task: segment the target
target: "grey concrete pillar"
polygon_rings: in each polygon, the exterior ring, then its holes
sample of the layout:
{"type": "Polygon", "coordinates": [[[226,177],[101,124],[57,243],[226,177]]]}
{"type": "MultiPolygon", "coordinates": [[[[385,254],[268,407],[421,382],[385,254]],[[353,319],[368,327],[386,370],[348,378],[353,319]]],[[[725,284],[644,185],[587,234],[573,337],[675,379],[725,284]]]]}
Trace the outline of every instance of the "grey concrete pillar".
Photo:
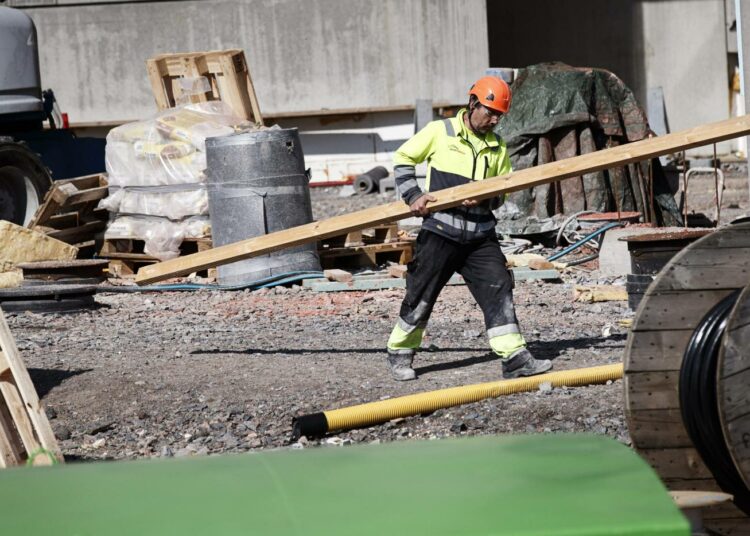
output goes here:
{"type": "MultiPolygon", "coordinates": [[[[737,39],[737,46],[740,71],[741,91],[745,106],[745,113],[750,113],[750,94],[748,86],[750,79],[750,0],[735,0],[735,6],[736,25],[737,39]]],[[[750,136],[747,143],[748,151],[748,185],[750,190],[750,136]]]]}

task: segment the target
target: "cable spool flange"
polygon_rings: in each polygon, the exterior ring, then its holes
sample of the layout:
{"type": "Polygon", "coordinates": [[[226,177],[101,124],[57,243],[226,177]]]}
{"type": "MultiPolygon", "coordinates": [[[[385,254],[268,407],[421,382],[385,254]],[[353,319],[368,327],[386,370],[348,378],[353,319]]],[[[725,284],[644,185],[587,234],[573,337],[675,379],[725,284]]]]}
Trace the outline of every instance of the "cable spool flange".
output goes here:
{"type": "MultiPolygon", "coordinates": [[[[723,228],[695,242],[676,255],[659,274],[646,292],[638,309],[626,347],[625,362],[626,415],[633,445],[654,468],[668,487],[673,490],[694,490],[719,491],[720,487],[692,441],[682,419],[679,392],[680,374],[686,349],[694,332],[710,310],[731,293],[746,286],[750,281],[750,224],[740,224],[723,228]]],[[[723,534],[735,534],[737,530],[750,531],[750,521],[734,504],[712,508],[706,513],[707,527],[723,534]]]]}

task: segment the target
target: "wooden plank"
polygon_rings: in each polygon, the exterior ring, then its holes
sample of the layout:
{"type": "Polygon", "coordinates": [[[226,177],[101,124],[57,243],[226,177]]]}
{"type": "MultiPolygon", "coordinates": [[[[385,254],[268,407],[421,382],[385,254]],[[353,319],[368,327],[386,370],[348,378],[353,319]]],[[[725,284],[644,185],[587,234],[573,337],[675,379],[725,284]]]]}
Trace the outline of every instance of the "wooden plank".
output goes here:
{"type": "Polygon", "coordinates": [[[661,479],[669,490],[681,490],[704,491],[722,491],[721,489],[713,478],[697,478],[691,479],[670,478],[666,479],[661,479]]]}
{"type": "Polygon", "coordinates": [[[169,101],[167,91],[165,87],[164,76],[165,74],[162,69],[160,60],[153,58],[146,61],[148,77],[152,87],[152,92],[159,110],[163,110],[169,108],[169,101]]]}
{"type": "Polygon", "coordinates": [[[75,227],[79,224],[79,214],[76,212],[66,212],[68,213],[57,214],[52,216],[46,220],[44,226],[37,226],[39,227],[55,229],[59,230],[68,228],[75,227]]]}
{"type": "Polygon", "coordinates": [[[47,191],[41,206],[37,210],[28,225],[28,227],[32,229],[37,226],[44,224],[56,213],[59,208],[59,206],[53,197],[54,183],[50,190],[47,191]]]}
{"type": "Polygon", "coordinates": [[[669,487],[668,483],[669,479],[689,480],[704,479],[712,479],[713,477],[710,471],[705,465],[697,451],[693,448],[672,448],[670,449],[641,449],[638,452],[656,471],[669,487]]]}
{"type": "Polygon", "coordinates": [[[633,327],[633,331],[674,330],[694,329],[709,310],[732,292],[732,289],[716,290],[681,291],[662,291],[651,287],[649,290],[650,296],[643,297],[645,301],[639,308],[633,327]]]}
{"type": "Polygon", "coordinates": [[[628,373],[625,379],[626,407],[632,410],[659,409],[679,409],[680,405],[678,389],[680,371],[660,371],[658,372],[646,372],[628,373]]]}
{"type": "Polygon", "coordinates": [[[109,190],[109,186],[100,186],[100,187],[82,190],[77,193],[68,195],[63,203],[62,202],[61,208],[67,208],[87,202],[97,201],[107,197],[109,190]]]}
{"type": "Polygon", "coordinates": [[[745,523],[747,525],[749,521],[746,515],[732,502],[726,502],[726,503],[709,506],[701,509],[704,521],[708,524],[709,520],[712,522],[731,519],[734,520],[738,520],[744,517],[745,523]]]}
{"type": "Polygon", "coordinates": [[[79,190],[86,190],[103,186],[107,186],[108,182],[104,173],[97,173],[93,174],[69,179],[58,180],[53,183],[59,186],[67,184],[72,184],[79,190]]]}
{"type": "Polygon", "coordinates": [[[694,331],[687,329],[683,330],[650,331],[630,332],[626,347],[626,356],[625,367],[626,373],[653,371],[680,371],[685,349],[694,331]]]}
{"type": "Polygon", "coordinates": [[[0,309],[0,349],[4,354],[25,407],[39,439],[41,446],[49,452],[59,461],[63,461],[63,457],[30,377],[21,359],[14,340],[4,315],[0,309]]]}
{"type": "Polygon", "coordinates": [[[679,409],[650,409],[646,410],[626,410],[626,416],[633,446],[639,449],[660,448],[670,448],[691,447],[692,443],[683,424],[681,413],[679,409]]]}
{"type": "Polygon", "coordinates": [[[25,455],[10,414],[4,400],[0,396],[0,467],[4,468],[19,465],[24,462],[25,455]]]}
{"type": "Polygon", "coordinates": [[[52,231],[45,234],[50,237],[60,240],[67,243],[74,244],[79,243],[91,238],[97,233],[106,229],[107,222],[98,220],[85,223],[77,227],[52,231]]]}
{"type": "Polygon", "coordinates": [[[231,55],[224,54],[219,59],[221,65],[223,78],[225,82],[221,96],[222,101],[226,103],[241,117],[252,120],[253,116],[252,108],[249,102],[249,97],[246,92],[242,95],[242,86],[244,86],[244,73],[238,73],[234,59],[231,55]]]}
{"type": "MultiPolygon", "coordinates": [[[[26,412],[24,405],[11,374],[0,375],[0,392],[9,411],[26,452],[35,452],[41,447],[35,436],[32,425],[26,412]]],[[[2,351],[0,351],[0,370],[6,367],[10,368],[10,364],[2,351]]]]}
{"type": "MultiPolygon", "coordinates": [[[[742,287],[750,283],[750,256],[748,252],[750,245],[750,233],[730,233],[730,237],[726,239],[724,243],[733,238],[743,238],[747,240],[747,246],[734,247],[737,241],[732,241],[733,247],[711,248],[710,254],[695,254],[682,256],[665,269],[668,277],[659,288],[666,290],[678,290],[721,289],[742,287]]],[[[693,251],[706,251],[705,247],[696,247],[693,251]]],[[[715,242],[715,240],[706,239],[707,242],[715,242]]],[[[702,242],[695,245],[702,246],[702,242]]]]}
{"type": "MultiPolygon", "coordinates": [[[[522,170],[506,175],[474,182],[432,193],[438,199],[428,207],[432,211],[441,210],[457,206],[467,199],[481,200],[551,182],[651,158],[678,151],[729,139],[750,133],[750,114],[698,127],[660,137],[652,138],[564,160],[522,170]]],[[[221,265],[348,232],[402,219],[411,216],[409,208],[405,203],[399,201],[320,221],[214,248],[212,250],[170,260],[140,269],[136,278],[137,284],[148,284],[172,277],[188,274],[194,271],[221,265]]]]}
{"type": "Polygon", "coordinates": [[[741,517],[739,516],[732,519],[705,519],[704,526],[712,531],[712,534],[727,536],[750,536],[750,523],[747,516],[741,517]]]}

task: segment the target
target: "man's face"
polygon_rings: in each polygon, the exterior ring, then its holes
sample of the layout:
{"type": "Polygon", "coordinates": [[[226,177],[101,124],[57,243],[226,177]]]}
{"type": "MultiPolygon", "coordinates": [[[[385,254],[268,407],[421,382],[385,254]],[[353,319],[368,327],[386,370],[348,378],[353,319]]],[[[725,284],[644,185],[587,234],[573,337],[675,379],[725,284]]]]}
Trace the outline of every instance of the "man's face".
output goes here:
{"type": "Polygon", "coordinates": [[[501,113],[486,107],[479,103],[477,103],[471,115],[471,124],[478,133],[485,134],[491,131],[497,124],[503,114],[501,113]]]}

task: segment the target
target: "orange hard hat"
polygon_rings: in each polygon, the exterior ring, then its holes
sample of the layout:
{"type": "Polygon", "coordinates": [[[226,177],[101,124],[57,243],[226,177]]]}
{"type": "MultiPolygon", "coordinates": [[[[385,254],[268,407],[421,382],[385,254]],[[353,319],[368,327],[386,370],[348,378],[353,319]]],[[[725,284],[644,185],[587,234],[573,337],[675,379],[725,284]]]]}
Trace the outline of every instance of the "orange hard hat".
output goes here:
{"type": "Polygon", "coordinates": [[[507,113],[510,107],[511,101],[511,90],[507,83],[502,79],[492,76],[484,76],[474,83],[470,89],[469,95],[475,95],[483,106],[502,113],[507,113]]]}

